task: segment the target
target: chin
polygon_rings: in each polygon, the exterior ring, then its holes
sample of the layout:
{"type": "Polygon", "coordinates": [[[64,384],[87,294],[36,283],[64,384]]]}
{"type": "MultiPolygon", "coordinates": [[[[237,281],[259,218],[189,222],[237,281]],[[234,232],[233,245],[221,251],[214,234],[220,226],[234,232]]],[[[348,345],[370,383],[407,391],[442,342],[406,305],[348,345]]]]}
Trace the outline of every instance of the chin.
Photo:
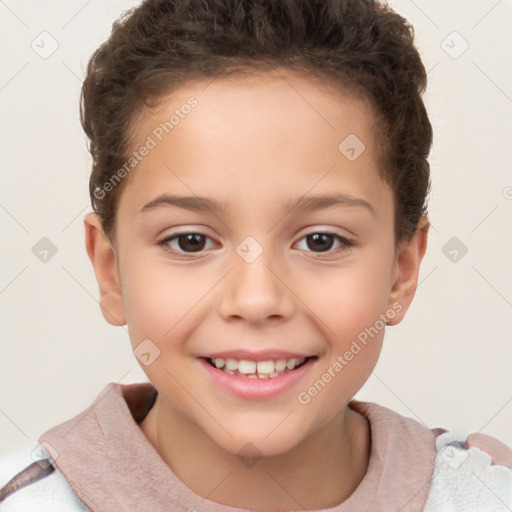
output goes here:
{"type": "Polygon", "coordinates": [[[236,456],[249,467],[250,462],[255,462],[263,457],[270,457],[282,455],[288,452],[299,445],[301,441],[300,437],[297,432],[289,432],[283,431],[278,433],[274,432],[267,436],[268,432],[263,432],[261,429],[253,433],[245,432],[239,435],[234,432],[230,431],[234,438],[224,436],[222,440],[212,439],[220,448],[231,454],[236,456]]]}

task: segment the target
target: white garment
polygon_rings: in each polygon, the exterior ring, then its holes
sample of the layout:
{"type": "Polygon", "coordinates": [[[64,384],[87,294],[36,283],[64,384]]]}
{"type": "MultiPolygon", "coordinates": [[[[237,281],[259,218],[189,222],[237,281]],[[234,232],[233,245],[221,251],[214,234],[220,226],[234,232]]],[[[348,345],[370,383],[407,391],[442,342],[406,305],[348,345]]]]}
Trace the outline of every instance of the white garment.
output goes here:
{"type": "Polygon", "coordinates": [[[447,432],[436,437],[436,448],[437,452],[431,489],[423,512],[512,512],[512,469],[499,465],[491,465],[492,459],[490,455],[476,447],[471,447],[467,450],[461,447],[467,437],[456,432],[447,432]]]}
{"type": "MultiPolygon", "coordinates": [[[[79,500],[61,472],[56,468],[54,472],[38,481],[18,490],[0,503],[0,512],[91,512],[88,508],[79,500]]],[[[43,459],[45,455],[45,449],[36,442],[30,448],[16,452],[5,458],[0,460],[0,488],[6,484],[13,476],[37,460],[43,459]]]]}

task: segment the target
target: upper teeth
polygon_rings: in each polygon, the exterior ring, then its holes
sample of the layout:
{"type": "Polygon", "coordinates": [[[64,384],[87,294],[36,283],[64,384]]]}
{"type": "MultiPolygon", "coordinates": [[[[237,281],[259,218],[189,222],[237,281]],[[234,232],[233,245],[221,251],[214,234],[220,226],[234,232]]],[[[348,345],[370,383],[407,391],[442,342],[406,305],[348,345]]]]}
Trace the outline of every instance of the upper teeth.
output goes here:
{"type": "Polygon", "coordinates": [[[215,366],[219,369],[224,368],[233,372],[237,370],[242,374],[271,374],[275,372],[279,372],[287,369],[291,370],[303,363],[306,359],[303,357],[299,358],[283,359],[261,361],[239,360],[230,358],[226,359],[220,358],[216,358],[212,360],[215,366]]]}

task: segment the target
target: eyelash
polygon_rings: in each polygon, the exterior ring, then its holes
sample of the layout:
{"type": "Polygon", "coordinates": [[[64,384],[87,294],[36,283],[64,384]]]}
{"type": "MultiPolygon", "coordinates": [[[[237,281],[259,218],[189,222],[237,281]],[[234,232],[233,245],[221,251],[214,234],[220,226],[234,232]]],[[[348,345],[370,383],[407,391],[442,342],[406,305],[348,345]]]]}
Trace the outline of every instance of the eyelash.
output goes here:
{"type": "MultiPolygon", "coordinates": [[[[188,232],[180,232],[165,238],[157,242],[157,244],[164,252],[179,255],[188,255],[201,254],[204,250],[193,252],[186,252],[178,251],[169,247],[168,243],[188,235],[200,235],[212,240],[212,238],[205,234],[197,231],[190,231],[188,232]]],[[[353,241],[350,240],[345,237],[332,232],[324,231],[316,231],[304,235],[299,241],[316,234],[332,236],[342,244],[342,246],[335,250],[330,250],[323,252],[305,251],[320,255],[328,254],[327,255],[339,252],[345,252],[350,250],[354,245],[353,241]]]]}

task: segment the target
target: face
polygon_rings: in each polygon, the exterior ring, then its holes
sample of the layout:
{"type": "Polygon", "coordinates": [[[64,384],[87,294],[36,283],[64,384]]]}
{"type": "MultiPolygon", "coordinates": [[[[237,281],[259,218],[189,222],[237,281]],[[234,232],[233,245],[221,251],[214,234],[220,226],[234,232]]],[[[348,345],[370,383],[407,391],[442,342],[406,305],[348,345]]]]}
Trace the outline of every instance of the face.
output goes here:
{"type": "Polygon", "coordinates": [[[134,352],[144,354],[140,365],[173,413],[233,454],[250,441],[265,455],[282,453],[304,441],[341,414],[373,370],[381,349],[387,316],[391,325],[400,322],[413,296],[420,261],[426,245],[423,234],[394,251],[393,193],[377,173],[371,113],[364,100],[338,94],[289,73],[286,80],[274,75],[259,75],[251,80],[223,79],[193,83],[167,96],[158,110],[145,111],[137,127],[133,150],[146,146],[122,193],[117,212],[116,253],[97,235],[99,223],[92,213],[86,219],[87,247],[99,281],[103,314],[113,325],[127,323],[134,352]],[[229,360],[230,373],[213,367],[229,360]],[[172,130],[165,124],[174,115],[172,130]]]}

